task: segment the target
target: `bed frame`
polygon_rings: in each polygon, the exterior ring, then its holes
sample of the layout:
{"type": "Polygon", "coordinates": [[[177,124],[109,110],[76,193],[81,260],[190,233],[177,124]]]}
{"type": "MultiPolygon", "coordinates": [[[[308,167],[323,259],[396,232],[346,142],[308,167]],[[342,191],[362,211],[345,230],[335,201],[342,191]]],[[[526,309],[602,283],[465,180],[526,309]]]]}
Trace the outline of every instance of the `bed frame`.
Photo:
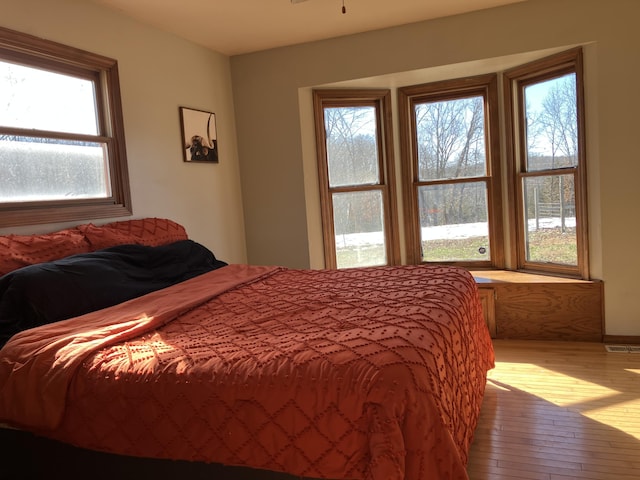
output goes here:
{"type": "Polygon", "coordinates": [[[8,428],[0,428],[0,445],[2,445],[3,457],[0,473],[0,479],[32,479],[55,478],[56,472],[63,473],[66,480],[86,480],[90,471],[92,480],[105,480],[139,478],[152,478],[156,480],[174,480],[182,478],[193,480],[203,479],[248,480],[300,480],[302,478],[283,473],[235,466],[227,466],[219,464],[130,457],[89,450],[35,435],[29,432],[8,428]]]}

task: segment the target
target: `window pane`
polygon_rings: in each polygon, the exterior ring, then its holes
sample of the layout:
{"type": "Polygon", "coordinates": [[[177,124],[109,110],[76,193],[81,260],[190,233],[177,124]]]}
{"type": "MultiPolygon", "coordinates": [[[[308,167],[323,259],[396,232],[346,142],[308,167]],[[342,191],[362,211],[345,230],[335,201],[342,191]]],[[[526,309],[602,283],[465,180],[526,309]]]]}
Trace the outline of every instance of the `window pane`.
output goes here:
{"type": "Polygon", "coordinates": [[[483,98],[479,96],[467,98],[417,104],[415,108],[416,124],[416,138],[418,153],[418,178],[422,181],[429,180],[476,177],[486,175],[486,157],[484,123],[484,107],[483,98]]]}
{"type": "Polygon", "coordinates": [[[325,108],[324,112],[327,148],[327,154],[329,181],[330,187],[335,187],[355,185],[372,185],[380,183],[379,164],[376,136],[376,111],[375,107],[349,106],[350,107],[325,108]]]}
{"type": "Polygon", "coordinates": [[[486,184],[481,182],[423,186],[418,188],[418,202],[420,218],[422,257],[422,261],[489,261],[490,257],[488,214],[486,184]]]}
{"type": "Polygon", "coordinates": [[[84,198],[104,198],[111,195],[106,162],[106,145],[98,143],[69,141],[24,137],[0,136],[0,202],[19,202],[53,200],[68,200],[84,198]]]}
{"type": "Polygon", "coordinates": [[[576,77],[575,72],[556,78],[524,87],[527,146],[527,171],[535,171],[578,166],[578,131],[576,85],[576,77]]]}
{"type": "Polygon", "coordinates": [[[577,253],[576,220],[574,178],[571,174],[524,178],[524,191],[526,236],[526,261],[570,265],[577,266],[577,253]]]}
{"type": "Polygon", "coordinates": [[[98,134],[94,86],[93,81],[1,61],[0,63],[0,126],[43,130],[70,133],[94,135],[98,134]]]}
{"type": "Polygon", "coordinates": [[[383,265],[387,264],[384,232],[383,203],[382,192],[377,190],[332,194],[337,266],[339,268],[371,266],[376,265],[383,265]]]}

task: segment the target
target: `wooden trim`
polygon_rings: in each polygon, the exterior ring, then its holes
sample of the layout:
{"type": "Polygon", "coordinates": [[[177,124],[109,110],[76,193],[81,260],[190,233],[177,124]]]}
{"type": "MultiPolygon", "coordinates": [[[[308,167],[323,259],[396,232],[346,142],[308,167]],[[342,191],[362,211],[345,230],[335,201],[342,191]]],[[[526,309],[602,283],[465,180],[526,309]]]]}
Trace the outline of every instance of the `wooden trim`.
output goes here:
{"type": "Polygon", "coordinates": [[[488,288],[479,288],[479,295],[485,319],[491,338],[497,338],[497,326],[495,316],[495,293],[494,289],[488,288]]]}
{"type": "Polygon", "coordinates": [[[515,91],[514,93],[511,80],[504,79],[503,84],[503,101],[504,105],[503,112],[506,126],[512,125],[513,129],[505,128],[506,177],[507,175],[506,188],[508,209],[507,218],[509,228],[506,232],[506,236],[509,249],[505,264],[506,268],[515,269],[518,267],[518,249],[520,225],[515,206],[519,203],[515,178],[518,170],[517,165],[516,146],[518,143],[516,140],[516,133],[519,129],[518,122],[519,124],[518,116],[514,115],[513,108],[515,91]]]}
{"type": "Polygon", "coordinates": [[[580,186],[580,195],[576,194],[576,211],[581,213],[576,215],[576,221],[581,225],[577,225],[578,259],[578,268],[582,277],[586,279],[590,278],[589,261],[589,238],[588,233],[589,229],[588,222],[589,217],[588,212],[587,183],[587,165],[585,111],[584,76],[583,71],[583,58],[582,49],[577,49],[575,63],[576,81],[577,118],[578,126],[578,144],[579,152],[578,156],[579,166],[576,181],[580,186]]]}
{"type": "Polygon", "coordinates": [[[500,141],[498,78],[495,74],[486,86],[485,109],[485,120],[487,143],[487,155],[488,163],[487,168],[489,176],[489,203],[488,208],[489,224],[494,226],[488,230],[491,244],[492,266],[496,268],[505,268],[506,256],[504,242],[504,228],[502,188],[503,183],[500,141]]]}
{"type": "Polygon", "coordinates": [[[314,92],[313,99],[317,162],[319,185],[319,191],[321,207],[321,216],[323,236],[324,262],[324,268],[332,269],[336,268],[336,260],[334,251],[335,243],[333,212],[332,208],[326,208],[326,205],[330,205],[331,199],[329,192],[328,169],[327,163],[326,140],[326,134],[324,126],[324,114],[322,106],[323,97],[318,93],[314,92]]]}
{"type": "Polygon", "coordinates": [[[419,264],[421,260],[419,244],[420,240],[419,229],[419,222],[416,222],[418,208],[414,187],[414,165],[417,154],[416,147],[412,141],[411,131],[415,131],[415,116],[411,114],[410,103],[410,91],[406,89],[399,89],[397,93],[398,101],[400,146],[402,191],[404,211],[403,224],[405,235],[406,262],[413,265],[419,264]]]}
{"type": "Polygon", "coordinates": [[[2,27],[0,27],[0,58],[10,58],[20,63],[25,63],[35,67],[40,68],[44,65],[54,66],[56,71],[62,70],[75,75],[90,72],[99,72],[110,68],[115,61],[111,58],[32,35],[2,27]]]}
{"type": "Polygon", "coordinates": [[[384,212],[385,218],[385,233],[388,237],[387,246],[388,263],[391,265],[398,265],[402,263],[401,259],[399,229],[397,193],[396,189],[397,183],[395,171],[395,163],[393,133],[391,93],[388,89],[385,94],[380,100],[382,110],[378,116],[381,124],[378,128],[381,133],[378,137],[380,157],[380,168],[385,178],[384,182],[386,186],[386,207],[384,212]]]}
{"type": "Polygon", "coordinates": [[[640,345],[640,336],[633,336],[611,335],[603,335],[603,343],[618,344],[629,344],[640,345]]]}

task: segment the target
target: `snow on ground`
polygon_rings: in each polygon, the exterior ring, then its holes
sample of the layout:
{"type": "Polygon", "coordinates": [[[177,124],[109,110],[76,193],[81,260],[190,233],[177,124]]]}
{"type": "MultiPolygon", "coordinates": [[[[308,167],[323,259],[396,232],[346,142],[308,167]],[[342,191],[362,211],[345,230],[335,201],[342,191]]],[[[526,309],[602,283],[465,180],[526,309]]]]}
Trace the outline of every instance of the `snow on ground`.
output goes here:
{"type": "MultiPolygon", "coordinates": [[[[422,240],[455,239],[484,236],[488,235],[486,222],[475,223],[448,225],[429,227],[422,228],[422,240]]],[[[336,248],[340,248],[380,245],[384,244],[384,237],[382,232],[369,232],[352,234],[336,235],[336,248]]],[[[538,224],[539,228],[553,228],[561,226],[560,218],[546,218],[539,220],[538,224]]],[[[575,217],[565,218],[565,226],[571,228],[576,226],[575,217]]],[[[535,229],[535,220],[529,220],[529,229],[530,231],[535,229]]]]}

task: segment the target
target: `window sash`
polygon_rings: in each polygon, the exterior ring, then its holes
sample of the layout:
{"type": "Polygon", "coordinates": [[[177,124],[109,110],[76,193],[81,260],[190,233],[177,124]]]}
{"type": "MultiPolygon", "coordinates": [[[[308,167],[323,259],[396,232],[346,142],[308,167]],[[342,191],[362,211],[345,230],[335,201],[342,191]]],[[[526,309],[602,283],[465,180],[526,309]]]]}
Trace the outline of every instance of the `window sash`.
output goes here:
{"type": "MultiPolygon", "coordinates": [[[[505,71],[505,110],[507,118],[507,126],[511,133],[507,142],[507,149],[510,160],[509,165],[510,170],[509,177],[513,179],[510,195],[513,206],[510,222],[517,227],[512,232],[513,244],[511,262],[517,270],[521,270],[577,277],[585,279],[589,278],[586,180],[586,162],[584,144],[584,102],[582,72],[582,48],[577,48],[505,71]],[[568,164],[536,168],[530,161],[527,135],[525,89],[537,84],[562,77],[575,74],[575,121],[577,149],[575,160],[568,164]],[[575,261],[567,262],[561,254],[562,250],[567,249],[567,241],[555,246],[555,252],[549,251],[547,258],[532,254],[531,232],[532,208],[524,185],[536,178],[569,178],[573,187],[575,219],[575,231],[563,232],[564,240],[574,239],[573,252],[575,261]]],[[[561,202],[556,202],[555,209],[559,208],[561,202]]]]}
{"type": "Polygon", "coordinates": [[[475,268],[504,267],[504,249],[502,237],[502,225],[499,151],[497,117],[497,75],[491,74],[464,79],[445,81],[400,88],[398,92],[398,106],[400,115],[401,147],[401,160],[403,168],[403,182],[405,213],[405,229],[407,262],[412,264],[432,262],[454,264],[475,268]],[[420,174],[418,149],[419,137],[417,133],[416,105],[432,102],[444,102],[469,99],[480,98],[482,102],[483,171],[462,175],[440,175],[433,179],[426,179],[420,174]],[[421,206],[418,193],[422,187],[429,185],[446,185],[453,186],[466,183],[483,185],[487,208],[483,220],[487,226],[480,226],[480,232],[486,229],[476,240],[481,243],[474,243],[477,254],[472,254],[469,247],[460,240],[452,240],[449,245],[458,245],[458,252],[453,251],[447,259],[441,253],[425,251],[425,246],[436,245],[431,240],[423,222],[429,222],[432,215],[421,206]]]}
{"type": "Polygon", "coordinates": [[[0,133],[0,164],[3,174],[0,178],[0,202],[6,206],[14,203],[17,208],[27,203],[93,199],[101,199],[111,196],[109,173],[106,163],[108,159],[108,146],[106,141],[75,141],[56,139],[49,137],[13,137],[3,141],[0,133]]]}
{"type": "Polygon", "coordinates": [[[400,259],[397,222],[397,210],[390,117],[391,102],[389,90],[313,90],[316,132],[318,173],[320,190],[324,246],[325,268],[343,268],[351,266],[362,266],[400,263],[400,259]],[[367,110],[373,107],[375,114],[375,152],[368,156],[372,173],[360,179],[355,176],[348,177],[342,176],[342,180],[336,180],[337,176],[329,172],[330,166],[328,142],[329,138],[325,122],[327,109],[337,109],[342,107],[367,110]],[[379,225],[381,230],[377,235],[383,241],[381,245],[376,242],[367,246],[367,251],[357,243],[357,236],[362,237],[365,232],[355,232],[348,242],[345,234],[349,219],[340,217],[339,205],[335,200],[348,199],[376,198],[380,202],[371,208],[363,208],[361,217],[372,217],[367,219],[352,218],[351,229],[359,230],[354,222],[359,221],[358,225],[366,230],[371,230],[373,225],[379,225]]]}
{"type": "Polygon", "coordinates": [[[387,240],[385,234],[384,195],[386,190],[380,186],[371,188],[353,189],[338,191],[334,190],[331,194],[334,217],[336,268],[343,268],[387,265],[389,263],[387,252],[387,240]],[[365,212],[367,216],[350,211],[354,209],[358,212],[365,212]]]}
{"type": "Polygon", "coordinates": [[[578,263],[577,252],[575,194],[575,175],[571,172],[557,172],[548,174],[522,175],[520,187],[522,192],[523,212],[523,222],[524,258],[525,264],[544,264],[551,263],[559,267],[577,268],[578,263]],[[567,196],[570,202],[564,201],[567,196]],[[547,191],[544,195],[539,191],[547,191]],[[547,190],[552,190],[551,195],[547,190]]]}

